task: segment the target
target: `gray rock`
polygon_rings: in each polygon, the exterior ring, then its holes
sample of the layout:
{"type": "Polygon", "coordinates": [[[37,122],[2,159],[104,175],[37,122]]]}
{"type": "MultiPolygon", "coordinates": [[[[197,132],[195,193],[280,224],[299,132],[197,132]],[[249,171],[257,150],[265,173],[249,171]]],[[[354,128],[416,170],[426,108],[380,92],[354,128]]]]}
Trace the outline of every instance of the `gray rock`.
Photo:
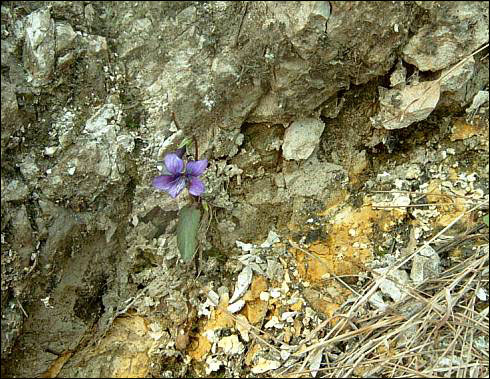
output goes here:
{"type": "MultiPolygon", "coordinates": [[[[402,300],[407,294],[407,289],[405,286],[409,281],[409,277],[406,271],[402,270],[392,270],[386,278],[382,279],[377,279],[381,281],[379,285],[380,290],[384,295],[389,297],[395,302],[402,300]]],[[[374,270],[381,275],[387,272],[390,268],[379,268],[374,270]]]]}
{"type": "MultiPolygon", "coordinates": [[[[158,310],[162,328],[175,331],[175,321],[185,322],[187,301],[196,301],[207,267],[198,279],[189,267],[173,265],[177,250],[174,232],[178,210],[189,202],[186,192],[175,199],[151,187],[151,180],[158,174],[157,161],[187,138],[197,137],[200,157],[209,158],[209,167],[203,177],[211,222],[203,249],[230,252],[237,240],[262,243],[270,230],[288,231],[289,224],[303,225],[306,218],[322,210],[329,198],[348,181],[345,168],[326,162],[337,152],[336,164],[359,158],[358,151],[373,131],[363,110],[374,94],[377,78],[391,72],[410,36],[428,23],[434,31],[448,23],[441,15],[431,19],[437,9],[424,12],[422,3],[388,2],[381,7],[377,2],[302,2],[273,4],[266,2],[77,2],[25,2],[18,6],[2,4],[2,148],[2,224],[3,240],[12,247],[11,261],[2,261],[2,328],[2,341],[15,337],[20,321],[11,322],[13,310],[23,317],[12,294],[21,302],[29,299],[29,318],[15,345],[22,354],[11,355],[7,375],[29,377],[45,372],[59,356],[44,351],[73,351],[88,328],[97,323],[98,340],[115,311],[123,309],[138,293],[138,288],[153,288],[133,305],[139,315],[153,317],[158,310]],[[280,158],[285,129],[291,122],[321,114],[332,119],[332,134],[317,148],[323,126],[318,124],[318,136],[303,146],[286,141],[285,156],[294,151],[292,160],[280,158]],[[18,258],[23,236],[15,235],[14,224],[40,249],[35,269],[27,276],[18,258]],[[342,95],[337,92],[371,81],[369,85],[342,95]],[[170,296],[182,305],[167,313],[170,296]],[[30,199],[21,211],[17,202],[30,199]],[[13,178],[18,184],[5,191],[13,178]],[[265,129],[256,135],[246,130],[265,129]],[[23,179],[14,175],[19,168],[23,179]]],[[[113,376],[114,356],[101,354],[101,360],[87,360],[86,349],[78,350],[58,376],[113,376]]],[[[475,64],[468,101],[488,82],[487,66],[478,59],[475,64]],[[480,81],[472,81],[480,73],[480,81]]],[[[173,355],[168,339],[159,339],[157,349],[173,355]]],[[[268,271],[272,277],[281,267],[271,264],[268,271]]],[[[29,242],[21,256],[29,259],[29,242]]],[[[222,265],[211,272],[221,275],[222,265]]]]}
{"type": "Polygon", "coordinates": [[[55,51],[57,55],[69,49],[74,47],[74,42],[77,35],[70,24],[62,22],[57,22],[55,26],[56,40],[55,51]]]}
{"type": "Polygon", "coordinates": [[[3,184],[3,177],[2,180],[2,201],[14,201],[25,200],[29,194],[29,190],[26,184],[19,180],[15,179],[11,181],[5,186],[3,184]]]}
{"type": "MultiPolygon", "coordinates": [[[[102,106],[88,119],[82,132],[63,152],[61,157],[46,178],[42,180],[42,191],[48,198],[53,199],[66,198],[64,199],[77,198],[90,203],[101,193],[107,190],[108,186],[115,183],[123,183],[129,180],[124,174],[126,170],[126,162],[125,157],[134,149],[134,141],[130,135],[120,134],[121,109],[111,102],[102,106]]],[[[118,189],[124,192],[124,185],[118,189]]]]}
{"type": "Polygon", "coordinates": [[[35,158],[32,154],[28,154],[22,161],[19,165],[20,170],[22,174],[26,181],[37,181],[38,175],[41,172],[36,164],[35,158]]]}
{"type": "Polygon", "coordinates": [[[403,51],[405,61],[416,66],[422,71],[436,71],[447,68],[466,56],[470,55],[476,49],[489,40],[488,20],[489,8],[488,2],[452,2],[442,3],[434,1],[418,2],[417,5],[426,9],[430,13],[431,23],[423,26],[409,42],[403,51]]]}
{"type": "Polygon", "coordinates": [[[49,9],[43,8],[32,13],[26,17],[26,28],[24,50],[24,66],[29,73],[34,86],[41,86],[48,83],[54,68],[55,58],[55,26],[54,22],[51,18],[49,9]]]}
{"type": "Polygon", "coordinates": [[[31,254],[35,251],[33,233],[25,205],[21,205],[17,210],[17,212],[12,221],[12,226],[16,232],[13,241],[13,248],[19,256],[22,267],[28,267],[31,256],[31,254]]]}
{"type": "Polygon", "coordinates": [[[333,188],[337,188],[347,181],[347,171],[341,166],[327,162],[321,162],[313,156],[308,160],[302,163],[299,167],[295,166],[287,166],[283,169],[285,185],[290,196],[294,196],[323,198],[329,194],[333,188]]]}
{"type": "Polygon", "coordinates": [[[462,64],[462,65],[455,69],[449,68],[442,71],[441,76],[443,78],[441,81],[441,92],[449,91],[453,92],[460,91],[466,92],[465,85],[471,78],[474,74],[475,66],[475,61],[473,57],[471,57],[462,64]]]}
{"type": "Polygon", "coordinates": [[[1,135],[2,157],[4,148],[7,144],[12,134],[16,129],[16,122],[18,118],[18,105],[16,96],[14,92],[15,88],[2,74],[1,81],[1,135]]]}
{"type": "Polygon", "coordinates": [[[309,157],[318,145],[321,136],[326,125],[321,120],[313,118],[304,118],[306,119],[301,119],[294,122],[286,129],[284,137],[283,148],[283,155],[285,159],[292,160],[303,160],[309,157]]]}
{"type": "Polygon", "coordinates": [[[441,263],[440,258],[436,251],[430,246],[426,245],[421,249],[419,253],[414,256],[410,273],[410,277],[415,284],[419,284],[430,278],[437,278],[441,270],[441,263]]]}
{"type": "Polygon", "coordinates": [[[481,106],[485,103],[489,101],[489,91],[479,91],[474,97],[471,106],[466,109],[466,113],[476,113],[480,107],[481,106]]]}

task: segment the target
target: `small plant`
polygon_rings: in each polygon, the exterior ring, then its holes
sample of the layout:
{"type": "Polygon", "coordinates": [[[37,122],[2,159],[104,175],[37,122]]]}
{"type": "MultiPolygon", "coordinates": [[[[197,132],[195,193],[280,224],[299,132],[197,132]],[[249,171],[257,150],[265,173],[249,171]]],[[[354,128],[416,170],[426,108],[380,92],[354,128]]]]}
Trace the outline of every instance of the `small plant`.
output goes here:
{"type": "Polygon", "coordinates": [[[176,198],[187,186],[192,203],[183,207],[179,212],[179,217],[177,227],[177,244],[182,259],[186,262],[190,261],[194,256],[197,249],[197,237],[202,213],[201,208],[207,209],[206,203],[202,201],[200,197],[205,191],[205,186],[199,177],[204,173],[208,165],[207,159],[201,160],[198,159],[198,152],[197,141],[194,140],[196,149],[195,160],[190,160],[186,162],[184,161],[185,146],[190,144],[190,140],[185,140],[176,151],[168,154],[164,158],[164,170],[163,174],[153,179],[153,186],[159,190],[167,192],[172,198],[176,198]]]}

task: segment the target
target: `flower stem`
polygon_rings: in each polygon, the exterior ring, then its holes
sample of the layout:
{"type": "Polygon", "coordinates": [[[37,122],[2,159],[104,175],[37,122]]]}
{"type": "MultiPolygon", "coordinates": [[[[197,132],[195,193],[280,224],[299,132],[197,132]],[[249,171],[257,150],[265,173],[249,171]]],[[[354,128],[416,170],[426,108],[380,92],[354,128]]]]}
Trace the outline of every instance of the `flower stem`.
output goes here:
{"type": "Polygon", "coordinates": [[[192,137],[195,145],[195,159],[196,161],[199,160],[198,145],[197,138],[194,136],[192,137]]]}

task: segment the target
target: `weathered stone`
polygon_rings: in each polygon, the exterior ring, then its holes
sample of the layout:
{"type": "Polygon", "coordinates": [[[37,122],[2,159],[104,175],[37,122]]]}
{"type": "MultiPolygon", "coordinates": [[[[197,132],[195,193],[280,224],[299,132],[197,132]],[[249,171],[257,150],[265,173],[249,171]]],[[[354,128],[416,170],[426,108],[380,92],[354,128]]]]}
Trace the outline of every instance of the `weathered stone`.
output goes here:
{"type": "Polygon", "coordinates": [[[5,187],[3,184],[3,176],[2,178],[2,200],[7,201],[14,201],[25,200],[29,194],[29,190],[25,183],[20,180],[13,180],[9,182],[5,187]]]}
{"type": "Polygon", "coordinates": [[[50,79],[53,71],[55,59],[55,27],[54,22],[51,18],[49,9],[44,8],[34,12],[27,16],[26,21],[26,35],[24,49],[24,65],[31,76],[33,86],[41,86],[47,84],[50,79]]]}
{"type": "Polygon", "coordinates": [[[1,136],[2,156],[3,154],[4,148],[7,144],[12,134],[17,128],[16,122],[18,122],[18,105],[16,97],[14,90],[14,86],[2,75],[1,80],[1,136]]]}
{"type": "Polygon", "coordinates": [[[402,86],[406,84],[406,77],[407,71],[403,64],[401,60],[399,60],[396,65],[395,71],[391,74],[390,79],[390,85],[391,87],[402,86]]]}
{"type": "Polygon", "coordinates": [[[20,259],[20,262],[23,267],[28,267],[31,258],[31,254],[35,251],[33,233],[25,205],[21,205],[17,210],[17,212],[12,221],[12,225],[16,233],[13,242],[13,248],[17,253],[20,259]]]}
{"type": "Polygon", "coordinates": [[[430,278],[436,278],[439,276],[441,269],[441,261],[439,256],[435,250],[428,245],[422,247],[422,248],[418,254],[414,256],[410,273],[410,277],[415,284],[419,284],[430,278]]]}
{"type": "Polygon", "coordinates": [[[298,166],[295,164],[285,166],[283,170],[284,175],[285,185],[290,195],[306,197],[312,196],[318,198],[323,198],[329,194],[334,187],[338,187],[347,182],[347,173],[345,169],[338,165],[326,162],[321,162],[313,156],[298,166]]]}
{"type": "Polygon", "coordinates": [[[283,148],[283,154],[286,159],[291,160],[302,160],[307,159],[318,145],[321,136],[326,125],[320,120],[313,118],[308,118],[306,119],[301,119],[294,122],[286,129],[284,137],[283,148]]]}
{"type": "Polygon", "coordinates": [[[489,91],[479,91],[474,97],[471,106],[466,109],[467,114],[468,113],[476,113],[481,106],[485,103],[489,101],[489,91]]]}
{"type": "Polygon", "coordinates": [[[40,170],[36,164],[35,157],[31,154],[25,157],[22,161],[19,166],[21,173],[25,179],[27,181],[28,181],[32,182],[37,181],[40,170]]]}
{"type": "Polygon", "coordinates": [[[70,48],[74,47],[74,42],[77,35],[70,24],[58,22],[55,28],[56,36],[56,40],[55,51],[57,55],[70,48]]]}
{"type": "Polygon", "coordinates": [[[417,5],[427,10],[430,15],[431,23],[423,26],[409,42],[403,51],[405,61],[416,66],[422,71],[437,71],[449,67],[468,55],[489,40],[488,20],[489,8],[488,2],[443,2],[430,1],[426,2],[418,2],[417,5]]]}
{"type": "MultiPolygon", "coordinates": [[[[123,177],[126,170],[125,156],[134,148],[134,142],[132,137],[128,135],[119,135],[121,118],[121,109],[116,105],[108,103],[98,109],[93,116],[88,119],[82,132],[73,143],[65,150],[63,155],[43,181],[42,192],[51,199],[66,198],[78,199],[90,203],[112,183],[121,182],[127,182],[128,178],[123,177]],[[122,143],[118,143],[117,136],[122,143]]],[[[124,190],[123,186],[120,190],[124,190]]]]}
{"type": "Polygon", "coordinates": [[[449,91],[454,92],[460,90],[466,92],[465,85],[471,78],[474,74],[475,66],[475,61],[473,57],[472,57],[467,60],[460,66],[456,69],[450,68],[443,70],[441,74],[442,79],[441,82],[441,92],[449,91]]]}

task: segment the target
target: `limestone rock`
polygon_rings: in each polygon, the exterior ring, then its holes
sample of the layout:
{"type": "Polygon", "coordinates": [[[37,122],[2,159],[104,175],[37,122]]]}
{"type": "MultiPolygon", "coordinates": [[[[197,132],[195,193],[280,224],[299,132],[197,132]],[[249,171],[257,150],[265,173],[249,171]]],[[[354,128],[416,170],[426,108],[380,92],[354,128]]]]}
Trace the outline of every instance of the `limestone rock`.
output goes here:
{"type": "Polygon", "coordinates": [[[70,24],[66,23],[58,22],[60,23],[56,23],[55,29],[56,35],[56,44],[55,46],[56,54],[59,54],[68,49],[74,47],[74,41],[76,37],[76,34],[70,24]]]}
{"type": "Polygon", "coordinates": [[[284,136],[283,151],[284,158],[290,160],[302,160],[307,159],[318,145],[321,136],[326,125],[320,120],[313,118],[304,118],[306,119],[301,119],[294,122],[287,128],[284,136]]]}
{"type": "Polygon", "coordinates": [[[18,105],[15,93],[15,88],[2,74],[1,81],[1,135],[2,157],[4,148],[7,144],[11,135],[16,128],[15,126],[18,116],[18,105]]]}
{"type": "Polygon", "coordinates": [[[489,7],[488,2],[451,2],[443,3],[431,1],[427,2],[418,2],[417,5],[426,9],[430,15],[431,23],[423,26],[409,42],[403,51],[405,61],[416,66],[422,71],[438,71],[456,63],[461,59],[470,54],[489,39],[488,21],[489,7]]]}
{"type": "Polygon", "coordinates": [[[54,69],[55,55],[55,26],[54,22],[51,18],[49,9],[43,8],[28,15],[26,21],[26,27],[24,51],[24,65],[31,76],[33,86],[41,86],[47,84],[54,69]]]}

